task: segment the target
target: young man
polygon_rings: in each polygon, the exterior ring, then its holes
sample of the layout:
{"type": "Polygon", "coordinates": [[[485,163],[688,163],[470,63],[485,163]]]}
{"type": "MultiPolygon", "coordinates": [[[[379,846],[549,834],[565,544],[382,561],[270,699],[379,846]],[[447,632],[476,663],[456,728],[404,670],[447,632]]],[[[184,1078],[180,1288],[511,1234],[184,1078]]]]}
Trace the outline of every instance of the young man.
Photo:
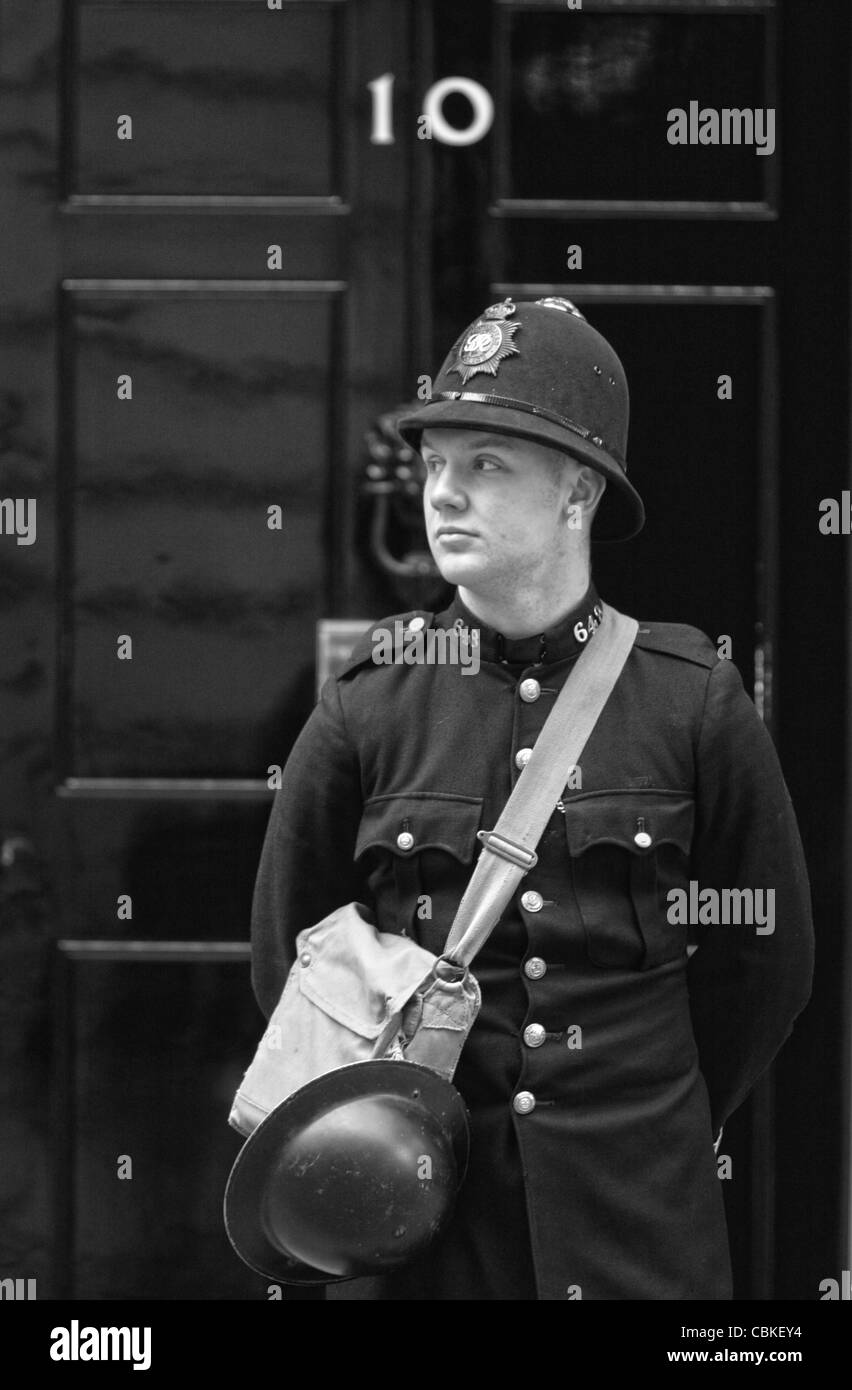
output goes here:
{"type": "MultiPolygon", "coordinates": [[[[484,999],[454,1079],[470,1110],[471,1160],[450,1227],[418,1262],[390,1276],[329,1286],[328,1297],[398,1299],[729,1299],[729,1256],[713,1139],[782,1045],[811,990],[812,936],[806,872],[795,819],[771,741],[733,666],[693,627],[643,624],[626,666],[538,845],[538,859],[473,965],[484,999]],[[700,922],[689,916],[704,889],[700,922]],[[689,930],[701,938],[689,955],[689,930]]],[[[493,828],[562,686],[603,615],[590,572],[590,532],[628,538],[643,525],[642,503],[626,477],[627,387],[617,355],[566,299],[493,305],[461,335],[437,377],[430,402],[400,423],[401,434],[423,454],[426,527],[437,565],[458,592],[446,612],[401,615],[408,642],[433,630],[478,632],[479,669],[438,662],[378,663],[371,633],[361,640],[339,678],[330,680],[292,753],[273,808],[257,881],[253,921],[254,983],[267,1016],[280,996],[299,931],[351,899],[371,905],[381,930],[405,932],[440,954],[479,847],[477,830],[493,828]]]]}

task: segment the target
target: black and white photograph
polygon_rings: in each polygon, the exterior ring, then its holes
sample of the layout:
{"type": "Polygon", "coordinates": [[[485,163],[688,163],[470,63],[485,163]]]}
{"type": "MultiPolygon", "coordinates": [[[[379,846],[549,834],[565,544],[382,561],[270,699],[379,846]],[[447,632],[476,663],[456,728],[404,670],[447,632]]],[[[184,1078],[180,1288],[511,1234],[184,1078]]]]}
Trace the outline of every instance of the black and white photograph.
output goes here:
{"type": "Polygon", "coordinates": [[[852,1301],[852,679],[850,410],[852,9],[834,0],[0,0],[0,1291],[10,1346],[41,1375],[245,1371],[246,1337],[267,1356],[298,1328],[330,1339],[337,1312],[271,1304],[569,1302],[572,1346],[612,1344],[611,1370],[694,1362],[817,1365],[839,1335],[838,1313],[805,1305],[852,1301]],[[221,1342],[190,1363],[174,1329],[207,1337],[218,1303],[221,1342]]]}

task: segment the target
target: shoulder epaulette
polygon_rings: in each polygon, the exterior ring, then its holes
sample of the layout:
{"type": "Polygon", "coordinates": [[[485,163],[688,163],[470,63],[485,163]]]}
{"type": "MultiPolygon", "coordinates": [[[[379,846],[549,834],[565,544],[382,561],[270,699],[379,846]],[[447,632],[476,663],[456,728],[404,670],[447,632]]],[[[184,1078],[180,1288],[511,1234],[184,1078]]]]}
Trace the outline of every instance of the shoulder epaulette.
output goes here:
{"type": "Polygon", "coordinates": [[[684,660],[709,668],[715,667],[719,660],[717,648],[708,636],[697,628],[682,624],[660,623],[640,623],[635,645],[644,650],[648,650],[684,660]]]}
{"type": "Polygon", "coordinates": [[[393,615],[381,619],[372,625],[358,638],[348,659],[337,673],[338,679],[345,677],[366,664],[383,664],[373,662],[373,655],[383,637],[385,641],[397,642],[412,620],[419,618],[421,630],[431,628],[435,614],[424,610],[412,610],[407,612],[393,615]]]}

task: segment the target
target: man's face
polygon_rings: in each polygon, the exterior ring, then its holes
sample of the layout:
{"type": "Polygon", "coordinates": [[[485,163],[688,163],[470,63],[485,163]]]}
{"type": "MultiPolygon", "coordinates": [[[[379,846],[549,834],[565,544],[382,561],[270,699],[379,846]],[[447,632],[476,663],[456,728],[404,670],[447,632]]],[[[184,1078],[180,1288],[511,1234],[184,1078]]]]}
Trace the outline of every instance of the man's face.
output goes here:
{"type": "Polygon", "coordinates": [[[581,531],[574,529],[570,540],[565,515],[580,466],[574,460],[554,449],[514,437],[462,429],[434,428],[423,431],[421,453],[425,467],[424,510],[430,548],[444,580],[484,594],[529,580],[538,581],[564,558],[566,544],[579,545],[581,531]]]}

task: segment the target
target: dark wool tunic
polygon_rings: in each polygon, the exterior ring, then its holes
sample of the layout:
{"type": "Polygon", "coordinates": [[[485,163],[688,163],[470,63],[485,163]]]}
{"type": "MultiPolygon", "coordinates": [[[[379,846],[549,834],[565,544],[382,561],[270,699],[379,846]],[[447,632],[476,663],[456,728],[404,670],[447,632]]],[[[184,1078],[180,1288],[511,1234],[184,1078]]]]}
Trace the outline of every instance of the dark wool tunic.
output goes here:
{"type": "MultiPolygon", "coordinates": [[[[700,631],[680,625],[646,624],[580,761],[582,786],[567,788],[538,845],[538,857],[474,965],[484,1001],[454,1079],[470,1110],[472,1157],[450,1226],[417,1263],[392,1276],[330,1285],[327,1297],[363,1299],[714,1300],[731,1298],[727,1235],[713,1146],[715,1135],[777,1053],[810,993],[812,934],[807,876],[795,818],[772,743],[735,669],[700,631]],[[743,923],[689,927],[670,923],[668,892],[692,880],[702,888],[774,889],[774,932],[743,923]],[[687,931],[701,943],[688,958],[687,931]]],[[[253,977],[260,1006],[269,1016],[283,988],[297,933],[350,899],[373,906],[381,930],[406,932],[439,954],[478,852],[477,830],[493,828],[520,772],[515,755],[532,747],[580,651],[596,594],[592,588],[575,611],[542,638],[507,640],[472,616],[458,598],[442,615],[420,614],[427,629],[462,622],[480,630],[480,671],[467,675],[459,665],[376,665],[368,633],[338,678],[329,680],[291,755],[273,807],[257,879],[253,918],[253,977]],[[399,835],[413,836],[413,848],[400,848],[399,835]]]]}

